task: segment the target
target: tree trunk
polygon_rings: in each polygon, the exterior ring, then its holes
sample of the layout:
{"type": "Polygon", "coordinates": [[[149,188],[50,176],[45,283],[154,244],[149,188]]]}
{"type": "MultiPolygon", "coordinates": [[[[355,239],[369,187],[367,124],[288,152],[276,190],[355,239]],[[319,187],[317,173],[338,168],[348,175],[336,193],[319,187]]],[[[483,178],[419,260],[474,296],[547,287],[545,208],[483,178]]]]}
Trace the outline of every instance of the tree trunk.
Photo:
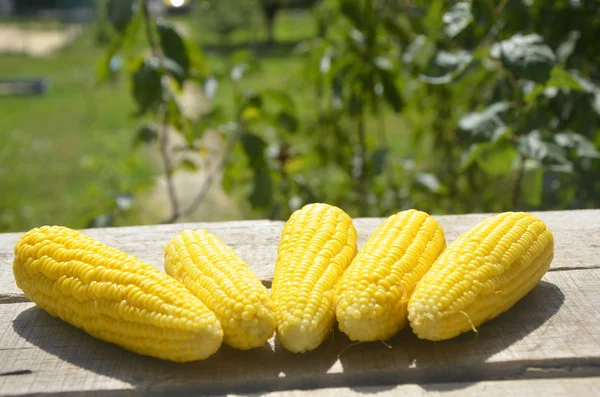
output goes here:
{"type": "Polygon", "coordinates": [[[262,0],[262,9],[266,24],[267,31],[268,37],[268,43],[271,44],[275,42],[274,32],[274,28],[276,16],[281,7],[280,1],[276,0],[262,0]]]}

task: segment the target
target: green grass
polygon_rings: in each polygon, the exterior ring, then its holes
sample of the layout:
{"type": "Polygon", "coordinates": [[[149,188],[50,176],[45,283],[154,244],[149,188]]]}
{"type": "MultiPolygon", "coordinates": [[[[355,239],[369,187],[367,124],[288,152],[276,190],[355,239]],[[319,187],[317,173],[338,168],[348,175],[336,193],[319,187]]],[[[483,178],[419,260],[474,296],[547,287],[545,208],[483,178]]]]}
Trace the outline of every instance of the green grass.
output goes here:
{"type": "MultiPolygon", "coordinates": [[[[94,83],[96,68],[106,49],[95,44],[95,30],[92,25],[70,46],[48,58],[36,59],[14,54],[0,54],[0,78],[47,77],[52,85],[46,95],[34,97],[0,97],[0,108],[4,109],[0,121],[0,185],[3,191],[0,197],[0,232],[25,230],[43,224],[60,224],[78,228],[85,227],[94,216],[113,211],[115,195],[122,193],[138,194],[151,185],[158,168],[148,157],[131,149],[137,123],[131,117],[136,109],[125,78],[98,86],[94,83]]],[[[293,90],[300,114],[307,115],[314,104],[314,93],[298,77],[303,61],[300,56],[289,53],[262,56],[260,70],[244,78],[242,85],[246,90],[272,88],[293,90]]],[[[278,41],[295,42],[312,37],[316,30],[310,14],[285,11],[277,19],[276,36],[278,41]]],[[[397,138],[404,135],[404,125],[396,115],[386,114],[384,127],[391,147],[404,153],[406,149],[405,141],[397,138]]],[[[202,44],[215,44],[219,41],[202,27],[195,15],[173,18],[187,25],[189,33],[202,44]]],[[[223,106],[227,114],[233,114],[232,86],[224,81],[219,88],[216,104],[223,106]]],[[[215,69],[224,68],[226,57],[208,54],[209,67],[215,69]]],[[[119,223],[136,223],[140,219],[134,211],[120,219],[119,223]]],[[[238,43],[246,43],[252,39],[247,31],[236,32],[238,43]]],[[[368,126],[374,129],[381,128],[381,124],[371,119],[368,126]]],[[[265,30],[259,30],[257,37],[261,40],[266,38],[265,30]]],[[[145,45],[142,39],[137,44],[145,45]]]]}
{"type": "Polygon", "coordinates": [[[22,29],[27,30],[46,30],[51,31],[56,30],[60,30],[64,29],[65,25],[61,21],[53,20],[41,20],[22,17],[22,18],[9,17],[5,16],[0,16],[0,25],[17,26],[22,29]]]}
{"type": "MultiPolygon", "coordinates": [[[[191,37],[196,41],[204,45],[214,46],[225,45],[234,45],[249,44],[257,42],[264,42],[269,38],[261,15],[253,13],[248,18],[248,26],[241,27],[233,32],[229,37],[224,37],[209,29],[209,25],[220,23],[212,14],[206,12],[198,11],[193,14],[185,16],[174,16],[170,19],[177,22],[182,22],[186,24],[191,37]]],[[[283,10],[278,13],[275,23],[274,34],[277,42],[296,42],[310,38],[315,36],[317,32],[317,26],[309,10],[283,10]]]]}
{"type": "Polygon", "coordinates": [[[41,224],[58,223],[74,227],[84,227],[92,217],[111,209],[114,195],[124,192],[134,192],[151,183],[151,167],[145,159],[130,152],[134,129],[129,116],[135,109],[124,82],[96,87],[94,83],[96,65],[105,51],[94,45],[91,32],[87,32],[70,47],[48,59],[35,59],[20,55],[0,55],[0,75],[3,79],[16,78],[47,77],[51,85],[47,95],[27,97],[0,97],[0,108],[4,109],[0,122],[0,182],[4,190],[0,198],[0,231],[24,230],[41,224]]]}

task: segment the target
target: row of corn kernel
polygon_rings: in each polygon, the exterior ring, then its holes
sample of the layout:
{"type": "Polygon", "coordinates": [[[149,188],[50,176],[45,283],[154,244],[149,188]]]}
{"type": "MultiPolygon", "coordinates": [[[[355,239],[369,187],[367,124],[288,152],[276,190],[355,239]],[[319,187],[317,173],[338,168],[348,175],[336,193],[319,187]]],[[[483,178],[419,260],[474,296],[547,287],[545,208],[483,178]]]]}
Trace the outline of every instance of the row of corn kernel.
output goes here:
{"type": "Polygon", "coordinates": [[[196,240],[196,255],[192,259],[178,236],[167,246],[166,271],[183,282],[215,312],[222,323],[231,323],[231,328],[224,327],[225,342],[234,347],[247,348],[261,345],[270,337],[276,324],[278,338],[286,349],[296,353],[314,350],[329,335],[337,318],[340,328],[351,340],[360,341],[384,340],[396,334],[409,320],[414,332],[421,338],[435,340],[447,339],[473,328],[507,310],[536,285],[549,267],[553,252],[553,236],[539,219],[524,213],[505,213],[489,219],[465,233],[447,248],[443,230],[434,218],[423,212],[415,210],[404,211],[385,219],[357,255],[357,234],[350,217],[339,208],[325,204],[310,204],[295,212],[285,224],[280,242],[272,288],[273,308],[269,305],[265,289],[247,266],[233,251],[207,232],[186,232],[190,241],[196,240]],[[235,275],[243,275],[248,281],[241,283],[233,279],[212,288],[208,286],[216,281],[212,275],[214,265],[223,274],[229,269],[235,275]],[[229,291],[229,298],[213,298],[226,286],[242,286],[234,297],[229,291]],[[205,260],[197,251],[210,250],[208,240],[220,250],[205,260]],[[258,333],[263,336],[248,343],[248,333],[258,333]],[[240,326],[239,317],[253,318],[246,326],[240,326]],[[265,313],[258,327],[253,313],[265,313]],[[188,271],[181,270],[186,259],[188,263],[188,271]],[[240,344],[232,340],[235,331],[240,344]],[[198,280],[203,280],[204,287],[198,288],[198,280]],[[247,297],[261,297],[258,302],[247,297]]]}
{"type": "Polygon", "coordinates": [[[528,214],[501,214],[473,228],[446,249],[443,230],[430,215],[414,210],[401,212],[384,221],[357,256],[356,231],[349,216],[339,208],[324,204],[311,204],[294,213],[284,227],[278,253],[271,298],[259,279],[234,251],[207,231],[186,231],[173,238],[165,248],[165,268],[168,274],[183,283],[192,294],[181,294],[181,285],[153,267],[70,229],[58,227],[45,227],[28,232],[15,247],[14,273],[18,284],[27,297],[49,312],[101,339],[112,342],[139,353],[181,362],[204,358],[217,351],[222,339],[232,347],[247,349],[263,345],[272,335],[275,327],[282,345],[294,353],[313,350],[327,337],[337,317],[340,327],[352,340],[365,341],[388,339],[404,326],[408,318],[415,333],[422,338],[437,340],[449,338],[474,327],[508,309],[537,284],[549,266],[553,250],[552,235],[541,221],[528,214]],[[182,321],[191,332],[181,334],[182,321]]]}
{"type": "Polygon", "coordinates": [[[419,338],[437,341],[451,338],[474,328],[506,311],[536,286],[549,267],[553,258],[554,243],[552,234],[541,220],[529,214],[508,212],[487,219],[462,235],[446,249],[443,231],[432,217],[419,211],[411,210],[392,215],[377,229],[343,275],[338,288],[336,305],[339,327],[351,340],[362,341],[384,340],[392,336],[409,321],[412,329],[419,338]]]}

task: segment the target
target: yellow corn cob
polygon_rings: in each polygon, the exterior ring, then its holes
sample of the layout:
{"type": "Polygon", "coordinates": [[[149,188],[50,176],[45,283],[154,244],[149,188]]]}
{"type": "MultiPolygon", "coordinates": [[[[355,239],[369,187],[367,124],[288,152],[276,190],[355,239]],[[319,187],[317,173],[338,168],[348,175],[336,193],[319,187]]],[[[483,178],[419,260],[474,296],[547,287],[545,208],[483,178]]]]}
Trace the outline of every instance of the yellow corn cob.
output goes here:
{"type": "Polygon", "coordinates": [[[336,315],[340,329],[353,341],[367,341],[384,340],[390,338],[406,325],[408,299],[416,284],[430,267],[445,247],[444,232],[435,219],[426,213],[414,210],[408,210],[396,214],[386,219],[373,234],[352,262],[340,280],[336,293],[336,315]]]}
{"type": "Polygon", "coordinates": [[[489,218],[462,235],[448,247],[418,284],[408,306],[409,320],[414,333],[420,338],[437,341],[451,338],[470,330],[506,311],[531,290],[537,284],[548,269],[553,258],[554,243],[552,234],[541,220],[527,213],[512,213],[508,212],[489,218]]]}
{"type": "Polygon", "coordinates": [[[235,348],[248,349],[264,345],[273,334],[275,327],[275,319],[268,292],[258,277],[236,253],[233,249],[226,245],[216,236],[205,230],[192,231],[186,230],[173,238],[165,248],[165,269],[168,274],[184,283],[190,291],[215,312],[223,328],[225,343],[235,348]]]}
{"type": "Polygon", "coordinates": [[[23,235],[16,245],[13,271],[18,287],[23,290],[25,296],[50,314],[63,320],[97,338],[110,342],[137,353],[174,361],[189,361],[203,359],[217,351],[222,342],[222,329],[214,314],[181,284],[156,268],[137,259],[117,249],[105,245],[77,231],[57,226],[46,226],[30,231],[23,235]]]}
{"type": "Polygon", "coordinates": [[[277,336],[285,348],[295,353],[299,353],[315,349],[325,340],[332,328],[335,320],[334,289],[336,282],[355,256],[357,251],[356,240],[357,234],[350,217],[339,208],[325,204],[310,204],[294,212],[286,223],[283,229],[272,286],[272,297],[275,307],[277,323],[277,336]]]}

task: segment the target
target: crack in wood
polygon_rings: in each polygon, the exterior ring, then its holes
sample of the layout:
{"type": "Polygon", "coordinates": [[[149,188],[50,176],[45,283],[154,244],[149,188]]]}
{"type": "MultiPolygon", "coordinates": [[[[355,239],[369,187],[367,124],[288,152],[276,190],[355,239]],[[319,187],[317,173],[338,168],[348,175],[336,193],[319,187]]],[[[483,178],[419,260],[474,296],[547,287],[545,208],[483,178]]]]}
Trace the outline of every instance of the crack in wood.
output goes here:
{"type": "Polygon", "coordinates": [[[600,269],[600,266],[583,266],[579,267],[557,267],[551,268],[547,271],[550,272],[571,271],[580,270],[591,270],[600,269]]]}
{"type": "Polygon", "coordinates": [[[22,303],[26,303],[31,301],[23,295],[9,294],[0,294],[0,304],[7,304],[22,303]]]}
{"type": "Polygon", "coordinates": [[[17,370],[5,372],[0,373],[0,376],[6,376],[25,375],[31,374],[34,372],[28,369],[23,369],[25,370],[17,370]]]}

